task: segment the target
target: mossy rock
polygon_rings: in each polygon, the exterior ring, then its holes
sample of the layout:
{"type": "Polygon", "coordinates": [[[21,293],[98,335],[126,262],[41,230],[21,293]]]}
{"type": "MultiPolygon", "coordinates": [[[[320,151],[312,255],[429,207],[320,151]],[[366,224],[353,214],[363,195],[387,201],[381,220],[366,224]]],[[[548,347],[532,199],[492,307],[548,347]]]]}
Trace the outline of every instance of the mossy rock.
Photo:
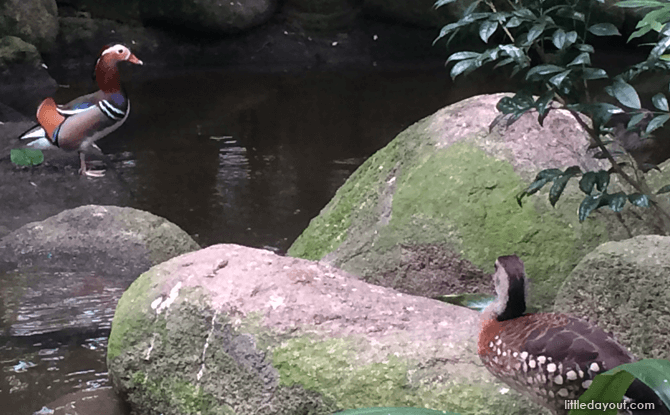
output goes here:
{"type": "Polygon", "coordinates": [[[639,358],[657,358],[670,360],[670,343],[668,339],[670,335],[670,236],[644,235],[622,241],[605,243],[583,258],[568,277],[558,293],[554,307],[555,312],[569,313],[589,319],[605,330],[616,333],[620,342],[639,358]]]}
{"type": "Polygon", "coordinates": [[[35,46],[26,42],[19,38],[14,36],[6,36],[1,38],[0,39],[0,68],[6,68],[12,65],[19,64],[27,64],[36,68],[39,67],[42,62],[40,54],[35,46]]]}
{"type": "MultiPolygon", "coordinates": [[[[606,168],[605,164],[583,153],[587,143],[585,133],[567,113],[552,111],[541,128],[533,114],[526,114],[508,129],[489,131],[489,125],[497,114],[495,107],[502,94],[470,98],[445,108],[407,128],[387,146],[368,159],[337,192],[335,196],[289,249],[290,256],[323,260],[376,284],[393,287],[430,285],[432,280],[410,275],[406,270],[413,265],[404,258],[405,251],[428,246],[438,246],[457,260],[480,269],[479,280],[469,284],[476,288],[491,282],[485,274],[493,272],[493,263],[498,256],[516,253],[525,261],[527,274],[533,283],[533,307],[550,309],[558,289],[565,278],[584,255],[605,241],[625,239],[633,235],[653,233],[655,219],[649,210],[628,206],[618,218],[610,211],[596,211],[583,224],[578,221],[577,209],[584,197],[575,182],[569,183],[555,208],[549,204],[546,189],[524,200],[523,207],[517,203],[516,195],[530,184],[541,169],[564,168],[577,164],[583,171],[606,168]],[[411,284],[406,278],[420,278],[411,284]]],[[[447,273],[447,263],[443,278],[463,281],[475,274],[456,270],[452,276],[447,273]]],[[[431,296],[458,293],[441,291],[437,284],[432,290],[406,292],[431,296]]],[[[620,184],[612,183],[609,190],[615,192],[620,184]]]]}
{"type": "Polygon", "coordinates": [[[390,406],[426,407],[468,415],[498,415],[502,413],[537,415],[543,410],[502,385],[483,368],[476,353],[477,312],[420,297],[404,296],[395,291],[361,282],[342,271],[318,263],[275,255],[271,252],[234,245],[216,245],[166,261],[140,276],[123,295],[116,308],[106,361],[115,390],[127,399],[136,413],[157,414],[329,414],[351,408],[390,406]]]}

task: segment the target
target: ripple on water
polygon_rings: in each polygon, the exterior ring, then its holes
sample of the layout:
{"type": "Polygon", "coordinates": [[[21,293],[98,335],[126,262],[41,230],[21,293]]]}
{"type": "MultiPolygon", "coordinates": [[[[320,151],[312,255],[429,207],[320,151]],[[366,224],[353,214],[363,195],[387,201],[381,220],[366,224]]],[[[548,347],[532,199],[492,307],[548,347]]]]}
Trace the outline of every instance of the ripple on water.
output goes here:
{"type": "Polygon", "coordinates": [[[105,335],[86,338],[77,338],[73,337],[57,339],[44,336],[29,339],[21,338],[4,339],[0,345],[0,402],[3,408],[2,413],[8,415],[28,415],[41,410],[45,414],[54,409],[49,407],[49,403],[64,395],[79,391],[92,391],[110,387],[105,361],[107,342],[105,335]]]}

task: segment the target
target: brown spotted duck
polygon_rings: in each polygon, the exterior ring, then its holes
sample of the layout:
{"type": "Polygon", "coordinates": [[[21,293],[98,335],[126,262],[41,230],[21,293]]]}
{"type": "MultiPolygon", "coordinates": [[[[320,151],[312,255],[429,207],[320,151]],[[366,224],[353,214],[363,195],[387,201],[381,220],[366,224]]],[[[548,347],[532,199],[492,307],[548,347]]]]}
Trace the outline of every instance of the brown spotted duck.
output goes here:
{"type": "MultiPolygon", "coordinates": [[[[496,377],[558,415],[567,415],[571,406],[565,402],[578,399],[591,384],[595,376],[622,364],[634,362],[636,358],[610,335],[595,325],[572,316],[559,313],[526,313],[527,292],[528,286],[523,263],[516,255],[499,257],[495,264],[494,280],[497,297],[484,311],[481,318],[482,325],[478,341],[478,353],[486,368],[496,377]]],[[[626,392],[626,397],[638,403],[653,403],[656,409],[638,412],[634,410],[632,414],[659,415],[669,415],[670,412],[653,390],[636,378],[626,392]]]]}

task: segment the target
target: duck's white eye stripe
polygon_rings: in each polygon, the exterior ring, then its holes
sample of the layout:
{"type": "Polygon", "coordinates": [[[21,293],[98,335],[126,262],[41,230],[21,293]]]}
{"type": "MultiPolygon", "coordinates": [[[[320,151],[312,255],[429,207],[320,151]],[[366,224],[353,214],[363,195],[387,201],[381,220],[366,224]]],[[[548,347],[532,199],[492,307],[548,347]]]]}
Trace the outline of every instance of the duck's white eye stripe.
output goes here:
{"type": "Polygon", "coordinates": [[[109,53],[115,52],[120,53],[128,52],[129,54],[129,50],[124,46],[120,44],[116,44],[108,48],[104,51],[102,52],[101,56],[106,54],[109,53]]]}

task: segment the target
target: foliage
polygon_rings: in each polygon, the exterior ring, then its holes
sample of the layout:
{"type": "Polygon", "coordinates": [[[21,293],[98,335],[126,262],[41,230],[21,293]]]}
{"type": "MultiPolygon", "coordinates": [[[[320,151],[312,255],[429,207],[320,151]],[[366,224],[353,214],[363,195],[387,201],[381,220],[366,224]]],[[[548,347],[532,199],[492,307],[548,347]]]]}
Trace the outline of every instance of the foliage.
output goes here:
{"type": "MultiPolygon", "coordinates": [[[[623,192],[607,193],[611,171],[601,170],[597,172],[590,171],[583,174],[578,166],[571,166],[563,172],[558,169],[547,169],[540,172],[530,186],[517,195],[517,201],[521,207],[523,197],[537,192],[548,182],[553,182],[549,194],[550,203],[554,206],[558,200],[569,180],[573,177],[580,175],[579,188],[586,195],[579,207],[578,213],[580,222],[584,221],[593,210],[606,206],[616,212],[621,212],[627,200],[638,207],[649,207],[650,201],[647,195],[639,193],[626,194],[623,192]]],[[[665,186],[656,193],[670,192],[670,186],[665,186]]]]}
{"type": "MultiPolygon", "coordinates": [[[[668,21],[670,21],[670,1],[646,0],[628,0],[617,3],[618,7],[629,8],[640,8],[644,9],[649,8],[655,9],[648,12],[643,19],[639,21],[636,27],[637,30],[629,36],[629,40],[642,36],[653,30],[657,32],[661,32],[668,21]]],[[[670,59],[666,54],[662,58],[666,60],[670,59]]]]}
{"type": "Polygon", "coordinates": [[[33,166],[41,164],[44,160],[44,156],[41,150],[35,149],[12,149],[10,152],[10,158],[11,162],[17,165],[22,166],[33,166]]]}
{"type": "MultiPolygon", "coordinates": [[[[665,187],[654,194],[648,187],[641,174],[629,175],[623,168],[629,165],[618,160],[625,155],[615,151],[616,137],[609,139],[614,130],[608,124],[614,114],[626,115],[628,130],[638,128],[640,139],[647,139],[670,119],[670,111],[666,94],[662,90],[651,99],[656,110],[651,111],[643,108],[639,96],[632,83],[644,71],[670,70],[670,63],[666,62],[664,53],[670,48],[670,25],[664,26],[670,19],[670,1],[630,0],[622,3],[622,7],[640,7],[653,8],[638,25],[634,38],[657,29],[659,39],[652,47],[646,60],[617,75],[611,75],[604,69],[592,65],[592,56],[595,52],[594,39],[621,35],[612,23],[594,21],[593,6],[605,0],[519,0],[515,1],[473,0],[458,21],[444,26],[435,41],[446,38],[448,43],[462,30],[475,30],[488,48],[483,51],[457,51],[448,57],[447,64],[453,63],[450,73],[453,79],[472,72],[488,64],[495,64],[493,68],[506,67],[511,68],[511,76],[523,76],[524,87],[513,96],[502,98],[497,107],[502,114],[492,122],[491,128],[505,119],[507,127],[529,111],[536,111],[540,125],[550,110],[566,109],[586,131],[599,150],[599,157],[607,159],[612,165],[611,170],[584,173],[574,166],[564,172],[554,169],[541,171],[533,183],[516,198],[520,202],[522,197],[536,192],[548,182],[553,182],[549,197],[552,205],[556,203],[570,178],[581,176],[580,188],[586,195],[579,212],[581,222],[594,210],[606,205],[619,212],[627,200],[638,206],[654,206],[659,214],[666,219],[670,234],[670,213],[657,205],[656,197],[665,187]],[[610,174],[618,174],[635,189],[634,193],[606,193],[610,174]],[[611,102],[594,101],[593,96],[606,96],[593,92],[597,85],[612,98],[611,102]]],[[[436,7],[452,3],[457,0],[437,0],[436,7]]]]}
{"type": "MultiPolygon", "coordinates": [[[[656,392],[666,407],[670,408],[670,373],[670,361],[658,359],[647,359],[636,362],[622,365],[596,376],[588,390],[580,397],[579,401],[586,405],[591,402],[606,403],[612,403],[621,402],[626,391],[636,377],[656,392]]],[[[570,415],[584,415],[593,413],[593,408],[589,409],[585,405],[585,409],[571,409],[570,415]]],[[[603,414],[615,415],[617,412],[616,408],[608,408],[603,414]]]]}

